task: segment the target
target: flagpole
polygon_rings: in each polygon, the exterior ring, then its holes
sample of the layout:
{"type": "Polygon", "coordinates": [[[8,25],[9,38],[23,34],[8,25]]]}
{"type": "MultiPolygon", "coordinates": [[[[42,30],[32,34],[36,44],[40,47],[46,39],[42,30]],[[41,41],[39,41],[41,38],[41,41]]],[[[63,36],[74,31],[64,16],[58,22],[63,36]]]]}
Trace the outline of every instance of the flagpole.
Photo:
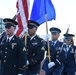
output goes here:
{"type": "Polygon", "coordinates": [[[27,37],[28,33],[26,31],[25,36],[25,46],[27,46],[27,37]]]}
{"type": "MultiPolygon", "coordinates": [[[[47,39],[48,50],[48,54],[49,62],[51,62],[50,50],[50,48],[49,39],[47,39]]],[[[48,34],[48,29],[47,18],[47,14],[45,14],[45,18],[46,28],[46,34],[48,34]]]]}

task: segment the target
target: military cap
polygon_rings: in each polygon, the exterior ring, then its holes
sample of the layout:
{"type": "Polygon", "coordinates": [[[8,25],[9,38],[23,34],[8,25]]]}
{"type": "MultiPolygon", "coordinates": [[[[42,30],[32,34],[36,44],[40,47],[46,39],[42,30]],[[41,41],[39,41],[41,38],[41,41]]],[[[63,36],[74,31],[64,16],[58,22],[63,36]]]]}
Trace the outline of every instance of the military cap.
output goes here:
{"type": "Polygon", "coordinates": [[[53,33],[54,32],[61,33],[61,30],[59,28],[53,27],[51,29],[50,27],[50,32],[53,33]]]}
{"type": "Polygon", "coordinates": [[[64,34],[65,39],[70,39],[74,37],[76,35],[70,34],[64,34]]]}
{"type": "Polygon", "coordinates": [[[31,20],[29,20],[28,23],[28,28],[32,29],[33,27],[37,28],[39,25],[39,23],[35,21],[31,20]]]}
{"type": "Polygon", "coordinates": [[[12,26],[16,26],[18,23],[14,20],[9,18],[5,18],[4,20],[3,18],[4,25],[5,23],[5,28],[10,28],[12,26]]]}

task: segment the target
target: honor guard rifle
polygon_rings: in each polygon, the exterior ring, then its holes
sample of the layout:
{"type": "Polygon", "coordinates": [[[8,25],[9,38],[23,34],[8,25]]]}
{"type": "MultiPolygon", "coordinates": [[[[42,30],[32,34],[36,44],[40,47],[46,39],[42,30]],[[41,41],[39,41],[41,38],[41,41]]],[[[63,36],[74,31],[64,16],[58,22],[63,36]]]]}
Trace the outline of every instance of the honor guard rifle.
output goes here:
{"type": "Polygon", "coordinates": [[[70,25],[70,23],[67,29],[66,34],[68,34],[70,25]]]}

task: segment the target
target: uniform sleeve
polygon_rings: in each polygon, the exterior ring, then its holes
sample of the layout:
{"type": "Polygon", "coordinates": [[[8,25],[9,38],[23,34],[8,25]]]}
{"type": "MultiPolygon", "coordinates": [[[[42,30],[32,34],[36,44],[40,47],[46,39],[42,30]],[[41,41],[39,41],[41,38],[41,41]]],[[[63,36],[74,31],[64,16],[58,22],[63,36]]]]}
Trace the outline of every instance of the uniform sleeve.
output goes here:
{"type": "Polygon", "coordinates": [[[19,71],[18,74],[23,74],[24,71],[26,67],[25,63],[26,61],[26,53],[25,55],[26,50],[25,45],[23,41],[19,39],[18,42],[18,67],[19,71]]]}
{"type": "Polygon", "coordinates": [[[38,41],[39,43],[38,42],[37,52],[36,56],[30,59],[29,61],[29,65],[35,65],[39,63],[41,63],[41,61],[42,61],[44,57],[45,47],[43,42],[42,41],[38,41]]]}

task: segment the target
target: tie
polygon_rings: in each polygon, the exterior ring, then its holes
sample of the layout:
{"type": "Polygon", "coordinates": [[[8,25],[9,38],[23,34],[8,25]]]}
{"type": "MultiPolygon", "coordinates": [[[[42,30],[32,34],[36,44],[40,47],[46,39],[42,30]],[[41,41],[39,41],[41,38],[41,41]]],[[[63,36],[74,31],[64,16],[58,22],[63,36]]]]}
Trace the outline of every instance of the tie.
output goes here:
{"type": "Polygon", "coordinates": [[[54,42],[52,42],[53,47],[54,46],[54,42]]]}
{"type": "Polygon", "coordinates": [[[69,46],[67,46],[67,53],[69,49],[69,46]]]}
{"type": "Polygon", "coordinates": [[[7,42],[9,42],[9,39],[7,39],[7,42]]]}

